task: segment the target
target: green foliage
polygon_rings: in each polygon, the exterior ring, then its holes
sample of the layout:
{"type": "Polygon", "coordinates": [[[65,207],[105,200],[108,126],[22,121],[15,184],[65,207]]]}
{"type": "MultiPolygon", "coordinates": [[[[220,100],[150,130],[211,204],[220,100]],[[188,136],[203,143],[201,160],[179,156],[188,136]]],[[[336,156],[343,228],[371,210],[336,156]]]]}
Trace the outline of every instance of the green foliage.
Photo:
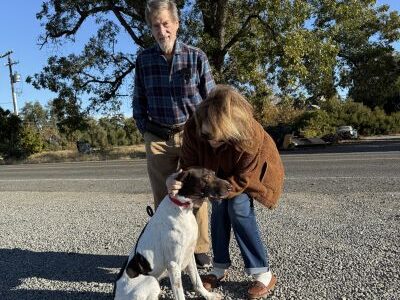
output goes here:
{"type": "Polygon", "coordinates": [[[272,102],[270,101],[275,99],[271,96],[270,98],[264,99],[264,101],[260,103],[256,106],[254,106],[254,110],[255,116],[260,123],[265,127],[274,126],[285,124],[289,126],[294,126],[294,120],[298,119],[304,112],[304,109],[296,109],[293,104],[293,100],[288,97],[284,98],[277,104],[270,103],[272,102]]]}
{"type": "MultiPolygon", "coordinates": [[[[85,140],[93,147],[103,150],[116,146],[131,145],[142,143],[143,139],[132,118],[126,118],[120,115],[116,115],[111,117],[104,117],[97,120],[93,118],[85,118],[81,121],[84,122],[85,126],[79,126],[68,127],[67,123],[62,123],[63,130],[59,130],[59,115],[54,114],[54,102],[50,102],[47,108],[43,107],[37,100],[34,104],[28,102],[22,109],[22,116],[20,133],[17,140],[21,151],[28,155],[39,152],[43,150],[58,150],[71,148],[76,149],[76,141],[85,140]]],[[[5,114],[8,118],[14,118],[8,110],[5,114]]],[[[3,124],[6,118],[0,118],[3,123],[0,123],[5,128],[10,128],[3,124]]],[[[9,149],[8,143],[4,148],[9,149]]],[[[5,129],[4,134],[8,133],[5,129]]],[[[7,124],[9,123],[7,118],[7,124]]]]}
{"type": "Polygon", "coordinates": [[[135,120],[132,118],[125,118],[124,121],[124,129],[126,133],[126,136],[128,144],[131,145],[143,143],[143,137],[141,133],[138,130],[136,126],[135,120]]]}
{"type": "Polygon", "coordinates": [[[336,128],[333,124],[335,122],[326,111],[322,110],[317,110],[313,111],[304,113],[298,121],[297,126],[299,128],[299,132],[302,136],[307,137],[320,137],[328,134],[334,132],[336,128]]]}
{"type": "Polygon", "coordinates": [[[79,99],[77,99],[75,94],[71,88],[66,88],[60,91],[59,97],[55,98],[52,103],[52,112],[56,117],[58,130],[62,133],[66,135],[67,138],[71,138],[73,133],[80,130],[85,130],[87,127],[86,119],[87,113],[80,111],[79,99]]]}
{"type": "Polygon", "coordinates": [[[108,144],[113,145],[123,145],[123,140],[125,137],[125,133],[124,131],[122,135],[121,133],[121,128],[123,132],[123,128],[122,118],[118,116],[110,118],[100,118],[99,121],[99,125],[106,131],[108,144]]]}
{"type": "Polygon", "coordinates": [[[25,155],[28,156],[32,154],[41,152],[43,150],[44,146],[43,140],[42,137],[39,132],[34,126],[30,125],[26,125],[22,128],[20,142],[22,148],[25,155]]]}
{"type": "MultiPolygon", "coordinates": [[[[390,44],[399,40],[400,19],[397,11],[390,12],[387,6],[377,6],[375,0],[354,0],[348,1],[326,0],[321,1],[263,0],[256,1],[240,0],[225,1],[203,0],[179,0],[178,5],[181,10],[180,35],[182,39],[204,50],[208,56],[217,82],[235,85],[252,100],[258,109],[272,93],[282,98],[291,97],[296,107],[305,107],[311,103],[315,104],[323,96],[328,99],[336,95],[338,87],[347,88],[354,100],[363,103],[372,108],[376,106],[384,108],[387,113],[400,110],[399,95],[399,58],[390,44]]],[[[50,44],[60,45],[72,41],[83,25],[91,18],[96,20],[96,30],[80,52],[64,56],[52,56],[41,72],[30,77],[28,81],[38,88],[47,88],[59,94],[54,103],[55,111],[58,116],[60,131],[70,135],[76,130],[82,131],[82,120],[86,118],[88,111],[82,112],[81,101],[83,97],[90,97],[90,109],[118,112],[122,97],[128,97],[126,90],[132,91],[131,86],[136,54],[131,51],[121,51],[118,42],[122,34],[131,39],[132,49],[140,50],[154,43],[144,19],[144,5],[146,1],[120,0],[101,1],[59,0],[46,0],[42,6],[42,10],[36,15],[45,28],[40,40],[42,46],[50,44]]],[[[122,130],[117,138],[108,135],[108,139],[124,140],[122,130]]]]}
{"type": "MultiPolygon", "coordinates": [[[[76,141],[85,139],[92,147],[102,150],[107,150],[115,146],[130,145],[143,143],[143,139],[132,118],[128,118],[118,115],[110,117],[104,117],[97,120],[93,118],[86,118],[85,122],[87,125],[84,130],[75,130],[67,137],[65,133],[61,133],[57,127],[57,118],[51,114],[51,105],[44,109],[37,101],[34,105],[27,103],[27,107],[23,107],[23,120],[7,111],[0,109],[0,155],[8,157],[20,157],[43,151],[67,149],[76,149],[76,141]],[[32,116],[48,116],[44,119],[38,118],[32,120],[32,116]],[[43,112],[38,114],[32,112],[43,112]]],[[[352,125],[363,135],[389,134],[400,133],[400,112],[389,115],[385,113],[383,109],[377,108],[373,110],[362,104],[351,100],[343,101],[336,97],[329,98],[325,101],[320,102],[321,109],[306,110],[295,108],[290,97],[283,98],[278,104],[274,105],[270,101],[276,101],[275,97],[269,96],[260,101],[255,112],[257,118],[280,144],[284,134],[293,132],[308,137],[319,137],[334,133],[339,125],[352,125]]]]}
{"type": "Polygon", "coordinates": [[[399,101],[399,88],[395,89],[395,84],[400,75],[399,57],[390,44],[400,39],[400,18],[398,12],[388,12],[388,6],[376,6],[376,0],[364,0],[362,1],[316,1],[318,4],[316,24],[322,35],[330,38],[339,46],[338,61],[336,67],[339,74],[337,81],[341,87],[349,88],[349,95],[356,101],[361,102],[371,108],[378,107],[385,108],[386,112],[398,111],[400,106],[393,105],[393,97],[399,101]]]}
{"type": "Polygon", "coordinates": [[[90,119],[88,122],[88,128],[82,135],[79,139],[80,140],[85,140],[89,142],[93,147],[101,149],[105,149],[109,147],[109,144],[107,138],[107,131],[99,125],[99,123],[94,119],[90,119]]]}
{"type": "Polygon", "coordinates": [[[400,57],[392,53],[385,48],[375,47],[375,48],[365,50],[356,57],[354,55],[353,59],[357,66],[351,74],[351,79],[354,84],[350,87],[349,95],[358,102],[361,102],[371,108],[377,107],[384,108],[388,113],[400,110],[400,88],[398,84],[400,77],[400,57]]]}
{"type": "MultiPolygon", "coordinates": [[[[28,118],[30,123],[23,123],[19,116],[12,114],[7,110],[5,111],[0,107],[0,155],[3,155],[7,157],[13,157],[20,158],[35,153],[40,152],[43,148],[43,141],[38,128],[34,125],[36,124],[33,120],[28,118]]],[[[29,102],[27,106],[21,111],[26,112],[33,107],[29,102]]],[[[41,107],[39,103],[35,106],[41,111],[41,107]]]]}
{"type": "Polygon", "coordinates": [[[25,124],[29,124],[33,126],[39,130],[46,126],[48,121],[48,114],[45,108],[43,108],[39,102],[35,101],[34,103],[30,102],[26,102],[20,113],[21,118],[23,119],[25,124]]]}
{"type": "Polygon", "coordinates": [[[376,135],[400,133],[400,112],[387,115],[382,108],[376,108],[372,110],[368,107],[360,103],[349,100],[343,102],[336,98],[328,99],[321,107],[321,110],[308,111],[303,114],[296,120],[295,125],[299,133],[307,137],[319,137],[335,132],[338,126],[345,125],[351,125],[358,130],[361,135],[376,135]]]}
{"type": "MultiPolygon", "coordinates": [[[[254,106],[256,116],[264,126],[284,126],[308,136],[319,136],[334,132],[339,125],[353,125],[362,134],[399,133],[400,87],[400,58],[391,45],[400,38],[400,19],[398,11],[390,12],[387,6],[377,6],[375,0],[354,0],[348,1],[326,0],[321,1],[263,0],[256,1],[240,0],[224,1],[202,0],[189,1],[179,0],[178,5],[181,12],[180,33],[181,39],[204,50],[208,56],[217,82],[232,84],[242,91],[254,106]],[[342,101],[337,96],[338,87],[348,89],[352,100],[342,101]],[[320,105],[320,110],[307,111],[311,104],[320,105]]],[[[45,109],[38,102],[28,103],[22,110],[22,120],[6,111],[0,110],[0,153],[8,155],[22,153],[25,146],[27,152],[75,147],[76,140],[84,139],[97,148],[103,149],[113,146],[141,143],[142,139],[133,119],[117,116],[123,97],[131,97],[136,52],[155,43],[144,20],[144,7],[146,0],[115,0],[105,1],[85,0],[48,0],[43,2],[41,11],[36,14],[44,29],[39,41],[43,46],[53,44],[59,46],[72,41],[89,19],[95,20],[95,30],[79,53],[49,56],[48,63],[39,74],[35,74],[26,80],[37,88],[47,88],[58,95],[45,109]],[[123,33],[131,39],[131,50],[122,51],[118,41],[123,33]],[[107,116],[97,120],[88,116],[92,110],[106,112],[107,116]],[[82,109],[82,98],[90,100],[89,108],[82,109]]]]}
{"type": "Polygon", "coordinates": [[[21,157],[23,154],[20,143],[20,137],[22,129],[22,123],[21,119],[17,116],[13,114],[8,110],[3,110],[0,106],[0,155],[7,157],[21,157]]]}

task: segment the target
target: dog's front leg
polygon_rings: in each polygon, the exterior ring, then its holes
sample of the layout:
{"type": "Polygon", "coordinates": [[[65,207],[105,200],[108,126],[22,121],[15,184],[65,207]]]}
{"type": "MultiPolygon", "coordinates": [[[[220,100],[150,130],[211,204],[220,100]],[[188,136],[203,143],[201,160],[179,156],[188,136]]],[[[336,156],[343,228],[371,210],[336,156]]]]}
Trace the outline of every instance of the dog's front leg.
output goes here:
{"type": "Polygon", "coordinates": [[[184,300],[185,298],[182,284],[181,273],[181,269],[179,265],[175,262],[170,262],[167,268],[170,280],[171,286],[174,296],[176,300],[184,300]]]}
{"type": "Polygon", "coordinates": [[[217,300],[222,299],[222,296],[219,294],[207,291],[204,287],[201,280],[196,264],[194,256],[194,254],[188,265],[186,269],[186,271],[188,274],[192,282],[195,291],[208,300],[217,300]]]}

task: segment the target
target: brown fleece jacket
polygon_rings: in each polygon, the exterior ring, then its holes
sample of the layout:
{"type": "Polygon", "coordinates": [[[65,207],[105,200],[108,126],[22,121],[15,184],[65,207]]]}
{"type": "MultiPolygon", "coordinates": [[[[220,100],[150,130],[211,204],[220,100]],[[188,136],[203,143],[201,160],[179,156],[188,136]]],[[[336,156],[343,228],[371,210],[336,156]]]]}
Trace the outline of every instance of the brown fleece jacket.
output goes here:
{"type": "Polygon", "coordinates": [[[214,170],[218,176],[229,181],[232,185],[233,189],[228,198],[232,198],[242,193],[246,193],[270,209],[276,207],[283,188],[284,170],[280,156],[274,141],[257,121],[253,119],[251,125],[254,130],[254,140],[259,141],[256,145],[257,151],[252,154],[239,150],[233,145],[226,143],[219,147],[214,149],[209,145],[208,141],[198,136],[196,129],[196,123],[193,117],[187,121],[184,131],[183,144],[181,150],[181,167],[186,170],[188,167],[199,166],[214,170]]]}

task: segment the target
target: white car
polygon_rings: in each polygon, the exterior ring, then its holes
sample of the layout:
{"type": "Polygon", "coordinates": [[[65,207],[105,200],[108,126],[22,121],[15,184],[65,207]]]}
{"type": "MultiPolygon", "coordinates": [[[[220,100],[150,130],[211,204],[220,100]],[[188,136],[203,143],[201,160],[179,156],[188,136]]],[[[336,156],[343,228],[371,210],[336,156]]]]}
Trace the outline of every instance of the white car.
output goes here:
{"type": "Polygon", "coordinates": [[[358,139],[358,133],[356,129],[351,126],[340,126],[337,130],[337,134],[340,139],[358,139]]]}

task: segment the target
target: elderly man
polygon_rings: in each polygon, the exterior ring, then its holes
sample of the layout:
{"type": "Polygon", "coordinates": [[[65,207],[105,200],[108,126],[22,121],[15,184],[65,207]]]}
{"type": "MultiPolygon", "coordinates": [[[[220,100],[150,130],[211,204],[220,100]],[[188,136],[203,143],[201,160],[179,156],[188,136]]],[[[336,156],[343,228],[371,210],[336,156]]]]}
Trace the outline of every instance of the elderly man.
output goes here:
{"type": "MultiPolygon", "coordinates": [[[[134,94],[133,101],[133,116],[140,131],[144,136],[146,150],[148,171],[156,208],[167,193],[165,181],[168,176],[179,169],[179,157],[183,134],[184,125],[201,101],[206,98],[209,92],[214,88],[215,84],[207,57],[204,52],[197,48],[185,44],[177,39],[177,32],[179,28],[179,20],[177,7],[173,0],[149,0],[146,6],[145,15],[147,24],[151,27],[152,34],[157,43],[153,47],[143,50],[138,56],[136,61],[134,94]]],[[[199,228],[199,236],[195,251],[195,256],[198,267],[207,267],[211,265],[211,260],[207,254],[210,247],[208,232],[208,211],[207,206],[205,202],[196,213],[196,217],[199,228]]]]}

